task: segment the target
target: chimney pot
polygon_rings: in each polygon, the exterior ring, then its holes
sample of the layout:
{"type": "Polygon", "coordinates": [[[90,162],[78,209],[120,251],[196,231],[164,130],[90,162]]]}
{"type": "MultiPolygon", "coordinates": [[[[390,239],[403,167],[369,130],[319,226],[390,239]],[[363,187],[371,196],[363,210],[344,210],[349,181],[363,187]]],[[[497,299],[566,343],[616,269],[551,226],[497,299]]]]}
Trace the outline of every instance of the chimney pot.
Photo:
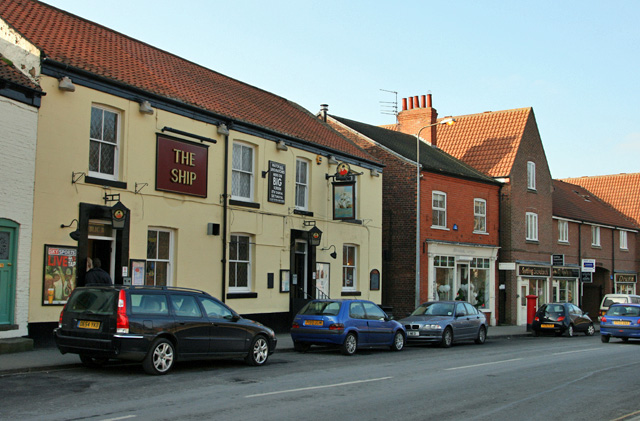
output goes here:
{"type": "Polygon", "coordinates": [[[421,108],[425,108],[426,106],[426,97],[427,96],[423,95],[421,97],[421,108]]]}
{"type": "Polygon", "coordinates": [[[432,94],[427,94],[427,106],[428,108],[432,108],[432,94]]]}
{"type": "Polygon", "coordinates": [[[403,98],[402,101],[402,111],[406,111],[407,109],[407,98],[403,98]]]}
{"type": "Polygon", "coordinates": [[[417,96],[414,97],[415,104],[415,108],[419,108],[419,97],[417,96]]]}
{"type": "Polygon", "coordinates": [[[320,106],[320,110],[321,116],[324,122],[328,121],[327,120],[328,108],[328,104],[321,104],[320,106]]]}

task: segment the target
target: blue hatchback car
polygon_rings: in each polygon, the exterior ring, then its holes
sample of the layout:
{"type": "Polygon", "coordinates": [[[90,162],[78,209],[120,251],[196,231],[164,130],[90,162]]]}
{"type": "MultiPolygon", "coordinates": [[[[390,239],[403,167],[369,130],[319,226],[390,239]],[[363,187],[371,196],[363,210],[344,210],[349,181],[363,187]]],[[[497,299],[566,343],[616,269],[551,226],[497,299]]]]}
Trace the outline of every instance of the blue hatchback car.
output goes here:
{"type": "Polygon", "coordinates": [[[342,353],[346,355],[353,355],[359,348],[388,347],[394,351],[400,351],[404,348],[406,337],[406,331],[403,325],[393,320],[377,305],[372,302],[364,300],[314,300],[306,304],[295,317],[292,324],[291,335],[296,351],[307,351],[311,345],[332,345],[340,347],[342,353]]]}
{"type": "Polygon", "coordinates": [[[625,342],[630,339],[640,339],[640,304],[635,304],[628,303],[624,304],[613,304],[602,318],[600,324],[601,341],[605,343],[609,342],[610,338],[620,338],[625,342]]]}

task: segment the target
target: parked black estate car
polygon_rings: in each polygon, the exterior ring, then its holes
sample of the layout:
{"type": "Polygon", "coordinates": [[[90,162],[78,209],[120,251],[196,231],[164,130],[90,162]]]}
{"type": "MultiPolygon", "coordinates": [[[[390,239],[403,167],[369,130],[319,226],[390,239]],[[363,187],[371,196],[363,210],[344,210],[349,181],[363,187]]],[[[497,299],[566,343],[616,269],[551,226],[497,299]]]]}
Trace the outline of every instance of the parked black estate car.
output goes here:
{"type": "Polygon", "coordinates": [[[277,340],[273,330],[249,319],[243,318],[220,301],[203,291],[178,287],[123,286],[95,287],[77,287],[72,293],[60,316],[59,327],[54,330],[55,342],[61,353],[77,353],[84,364],[89,366],[102,364],[109,359],[141,361],[145,371],[150,374],[165,374],[170,371],[176,361],[198,359],[243,357],[249,365],[263,365],[276,348],[277,340]]]}

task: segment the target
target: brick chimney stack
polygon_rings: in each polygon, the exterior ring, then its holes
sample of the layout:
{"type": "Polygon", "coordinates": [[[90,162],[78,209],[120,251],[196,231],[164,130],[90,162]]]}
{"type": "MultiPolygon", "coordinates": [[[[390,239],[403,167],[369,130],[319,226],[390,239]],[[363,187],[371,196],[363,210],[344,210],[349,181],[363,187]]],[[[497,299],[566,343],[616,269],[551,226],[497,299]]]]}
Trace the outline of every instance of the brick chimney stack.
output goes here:
{"type": "MultiPolygon", "coordinates": [[[[420,102],[418,96],[406,98],[402,99],[402,111],[397,115],[398,123],[398,131],[415,136],[421,128],[437,122],[437,111],[432,106],[432,94],[421,95],[420,102]]],[[[420,136],[432,145],[436,147],[436,125],[421,131],[420,136]]]]}

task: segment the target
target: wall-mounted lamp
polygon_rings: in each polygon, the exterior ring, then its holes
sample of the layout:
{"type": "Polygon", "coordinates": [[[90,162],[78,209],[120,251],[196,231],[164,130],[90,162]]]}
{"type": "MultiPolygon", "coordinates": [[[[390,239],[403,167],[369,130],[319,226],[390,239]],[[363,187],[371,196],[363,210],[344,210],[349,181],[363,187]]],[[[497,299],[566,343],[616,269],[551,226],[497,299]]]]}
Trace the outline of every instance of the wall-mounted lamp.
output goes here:
{"type": "Polygon", "coordinates": [[[229,135],[229,130],[226,124],[222,123],[221,122],[218,126],[217,131],[218,134],[223,135],[229,135]]]}
{"type": "Polygon", "coordinates": [[[330,246],[326,248],[322,248],[321,250],[323,251],[330,250],[332,247],[334,251],[331,253],[330,254],[330,258],[331,256],[334,260],[335,259],[337,258],[337,254],[335,245],[330,245],[330,246]]]}
{"type": "Polygon", "coordinates": [[[339,164],[339,162],[333,155],[329,155],[328,158],[328,162],[331,166],[331,164],[335,165],[339,164]]]}
{"type": "Polygon", "coordinates": [[[282,140],[278,142],[276,146],[277,150],[286,151],[288,150],[288,148],[284,141],[282,140]]]}
{"type": "Polygon", "coordinates": [[[145,100],[140,103],[139,108],[140,113],[149,115],[153,115],[154,113],[154,111],[149,102],[145,100]]]}
{"type": "Polygon", "coordinates": [[[59,90],[67,92],[74,92],[75,90],[75,86],[70,78],[66,76],[65,76],[60,79],[59,84],[59,90]]]}
{"type": "Polygon", "coordinates": [[[371,169],[370,171],[370,175],[373,177],[378,177],[380,176],[380,172],[376,169],[371,169]]]}
{"type": "Polygon", "coordinates": [[[70,227],[75,221],[76,225],[76,230],[68,234],[74,241],[78,241],[80,237],[79,232],[78,225],[78,221],[77,219],[73,219],[68,225],[62,224],[61,223],[60,228],[65,228],[70,227]]]}
{"type": "Polygon", "coordinates": [[[75,222],[77,225],[78,221],[77,219],[73,219],[69,224],[65,225],[66,224],[62,224],[61,223],[60,228],[64,228],[69,227],[75,222]]]}

